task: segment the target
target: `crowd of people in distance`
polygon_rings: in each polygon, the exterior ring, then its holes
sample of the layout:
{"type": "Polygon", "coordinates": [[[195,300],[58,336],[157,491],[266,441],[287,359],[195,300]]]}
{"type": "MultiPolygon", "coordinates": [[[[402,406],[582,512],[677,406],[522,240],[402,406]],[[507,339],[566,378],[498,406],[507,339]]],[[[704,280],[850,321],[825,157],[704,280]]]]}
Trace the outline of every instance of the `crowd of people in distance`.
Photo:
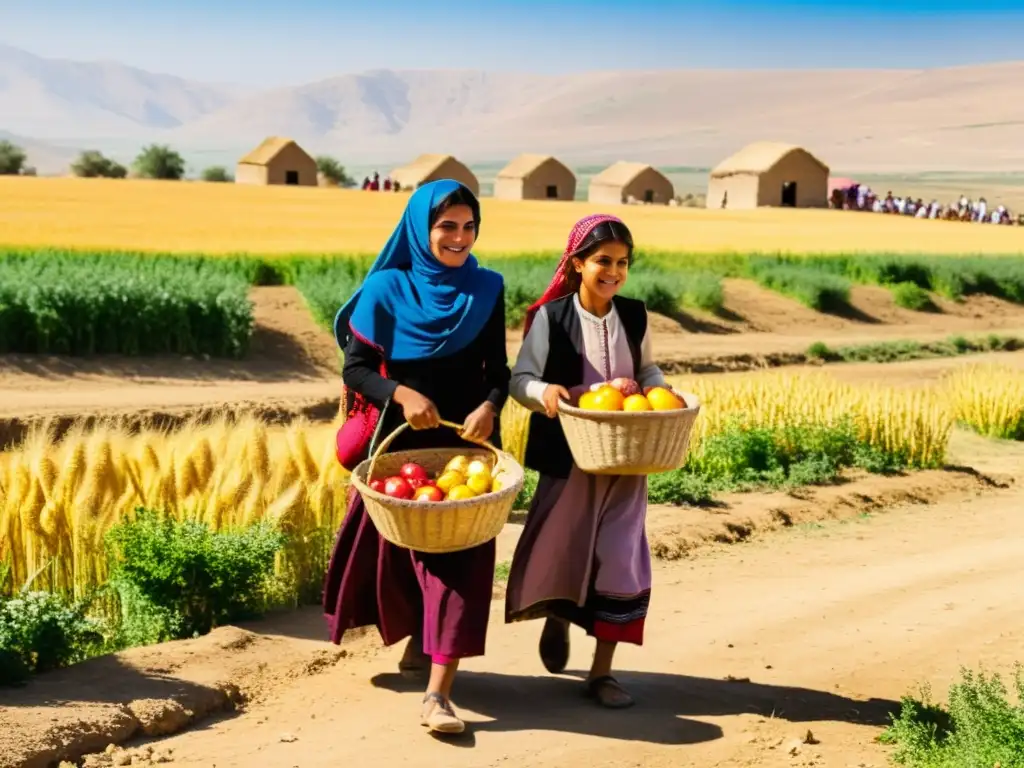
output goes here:
{"type": "Polygon", "coordinates": [[[834,209],[862,211],[910,216],[917,218],[1004,225],[1024,225],[1024,213],[1015,217],[1005,205],[990,206],[985,197],[973,200],[964,193],[957,201],[944,204],[935,199],[927,203],[920,197],[894,195],[890,189],[884,197],[879,196],[867,185],[854,182],[847,186],[833,188],[828,204],[834,209]]]}

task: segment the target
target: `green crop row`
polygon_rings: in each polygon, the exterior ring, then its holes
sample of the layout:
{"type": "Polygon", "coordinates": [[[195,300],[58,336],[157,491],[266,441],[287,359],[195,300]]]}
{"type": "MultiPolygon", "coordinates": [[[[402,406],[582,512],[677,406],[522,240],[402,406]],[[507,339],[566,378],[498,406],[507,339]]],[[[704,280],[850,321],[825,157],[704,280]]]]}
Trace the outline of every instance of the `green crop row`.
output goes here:
{"type": "Polygon", "coordinates": [[[204,267],[199,263],[177,262],[170,259],[143,261],[48,253],[36,255],[6,254],[0,259],[0,353],[85,355],[100,354],[147,355],[164,353],[239,358],[247,353],[253,324],[252,306],[247,297],[247,282],[237,276],[204,267]]]}
{"type": "MultiPolygon", "coordinates": [[[[161,351],[234,357],[245,353],[251,328],[251,310],[245,298],[246,285],[296,285],[318,323],[329,328],[338,308],[357,290],[374,257],[365,253],[276,256],[85,252],[45,249],[0,249],[0,352],[32,352],[148,354],[161,351]]],[[[765,254],[694,254],[641,250],[623,294],[643,299],[653,311],[668,315],[691,309],[718,313],[724,304],[723,277],[745,277],[821,312],[848,311],[853,284],[872,284],[890,288],[897,305],[917,311],[934,311],[933,294],[953,300],[981,293],[1024,304],[1024,256],[948,256],[868,254],[809,255],[765,254]]],[[[526,309],[546,288],[560,255],[556,251],[480,257],[483,264],[504,274],[506,285],[506,322],[511,328],[520,325],[526,309]]]]}

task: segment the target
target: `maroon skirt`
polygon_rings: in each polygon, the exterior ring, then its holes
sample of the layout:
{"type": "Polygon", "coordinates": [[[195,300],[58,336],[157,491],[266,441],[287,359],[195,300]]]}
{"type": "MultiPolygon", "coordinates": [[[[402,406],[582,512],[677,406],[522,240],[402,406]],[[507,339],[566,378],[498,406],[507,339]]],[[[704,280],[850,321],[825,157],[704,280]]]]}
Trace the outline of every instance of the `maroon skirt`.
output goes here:
{"type": "Polygon", "coordinates": [[[490,612],[496,552],[494,541],[463,551],[441,554],[422,553],[398,547],[382,538],[367,514],[361,496],[352,488],[348,512],[338,534],[325,580],[323,604],[331,642],[339,644],[347,630],[375,625],[385,645],[391,645],[411,636],[422,635],[424,652],[432,657],[459,658],[483,655],[490,612]]]}

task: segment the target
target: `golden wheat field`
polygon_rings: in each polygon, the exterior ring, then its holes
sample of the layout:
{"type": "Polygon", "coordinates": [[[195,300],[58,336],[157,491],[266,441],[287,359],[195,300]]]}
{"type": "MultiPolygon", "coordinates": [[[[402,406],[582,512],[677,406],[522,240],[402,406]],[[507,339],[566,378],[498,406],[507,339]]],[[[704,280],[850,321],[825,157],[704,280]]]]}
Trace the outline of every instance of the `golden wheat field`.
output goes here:
{"type": "MultiPolygon", "coordinates": [[[[335,424],[297,423],[272,429],[250,418],[233,423],[222,421],[166,433],[129,433],[116,428],[71,432],[55,443],[42,431],[35,433],[15,452],[0,455],[0,563],[9,563],[15,585],[42,569],[38,586],[81,593],[105,580],[102,542],[105,531],[124,513],[143,505],[167,510],[176,517],[202,520],[217,528],[269,519],[297,537],[278,566],[315,583],[323,566],[323,531],[334,532],[344,515],[348,476],[334,458],[335,424]]],[[[704,404],[691,442],[691,452],[700,453],[702,442],[735,418],[749,426],[833,424],[850,417],[863,439],[890,452],[901,452],[920,464],[941,463],[956,414],[968,409],[977,424],[1019,423],[1024,416],[1020,373],[1014,387],[991,384],[1011,372],[978,368],[965,371],[935,386],[916,388],[859,387],[840,383],[828,374],[749,373],[722,378],[673,377],[673,386],[698,395],[704,404]]],[[[502,415],[501,428],[507,450],[521,460],[526,436],[527,412],[511,400],[502,415]]]]}
{"type": "MultiPolygon", "coordinates": [[[[0,245],[47,246],[69,248],[218,253],[244,252],[258,254],[374,252],[380,248],[401,214],[407,195],[318,188],[266,187],[215,183],[63,178],[0,177],[0,245]]],[[[612,206],[632,228],[639,247],[682,252],[817,252],[1024,253],[1024,233],[1017,227],[979,226],[826,210],[790,210],[724,211],[676,207],[612,206]]],[[[479,253],[509,253],[562,249],[573,222],[597,209],[586,202],[507,201],[483,198],[479,253]]]]}
{"type": "Polygon", "coordinates": [[[1024,372],[1007,366],[989,364],[965,366],[953,372],[947,379],[951,407],[956,420],[987,436],[1006,439],[1024,440],[1024,372]]]}

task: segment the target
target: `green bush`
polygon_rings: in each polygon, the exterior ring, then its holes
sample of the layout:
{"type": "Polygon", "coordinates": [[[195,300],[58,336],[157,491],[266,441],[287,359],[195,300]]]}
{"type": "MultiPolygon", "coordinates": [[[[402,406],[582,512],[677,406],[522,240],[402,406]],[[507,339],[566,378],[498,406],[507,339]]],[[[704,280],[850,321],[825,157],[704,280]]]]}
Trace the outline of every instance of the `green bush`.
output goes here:
{"type": "Polygon", "coordinates": [[[238,358],[247,353],[253,322],[252,307],[244,280],[199,269],[187,261],[180,264],[167,260],[114,262],[58,254],[23,257],[8,253],[0,262],[0,353],[88,355],[97,354],[145,355],[166,353],[238,358]]]}
{"type": "Polygon", "coordinates": [[[31,674],[54,670],[88,658],[105,642],[103,624],[86,616],[87,602],[69,604],[59,596],[50,592],[24,590],[9,598],[0,598],[0,685],[20,683],[31,674]]]}
{"type": "Polygon", "coordinates": [[[893,284],[890,288],[895,305],[913,311],[934,311],[936,307],[928,292],[917,284],[913,282],[907,281],[893,284]]]}
{"type": "Polygon", "coordinates": [[[1016,702],[1010,701],[1009,692],[998,674],[975,673],[961,669],[961,681],[950,688],[948,709],[931,703],[928,687],[922,688],[920,699],[907,696],[902,698],[900,712],[880,738],[883,743],[895,746],[892,758],[895,763],[913,768],[966,768],[999,766],[1003,768],[1024,768],[1024,670],[1019,663],[1015,667],[1013,685],[1016,702]]]}
{"type": "Polygon", "coordinates": [[[206,524],[193,521],[179,521],[139,507],[135,513],[110,529],[106,536],[111,585],[121,600],[123,642],[129,645],[190,637],[208,632],[214,627],[237,620],[257,617],[265,609],[277,553],[285,544],[283,533],[263,522],[241,530],[212,531],[206,524]]]}
{"type": "Polygon", "coordinates": [[[766,288],[791,297],[808,307],[821,312],[835,312],[849,307],[851,284],[844,277],[808,267],[777,264],[753,263],[752,268],[752,277],[766,288]]]}

